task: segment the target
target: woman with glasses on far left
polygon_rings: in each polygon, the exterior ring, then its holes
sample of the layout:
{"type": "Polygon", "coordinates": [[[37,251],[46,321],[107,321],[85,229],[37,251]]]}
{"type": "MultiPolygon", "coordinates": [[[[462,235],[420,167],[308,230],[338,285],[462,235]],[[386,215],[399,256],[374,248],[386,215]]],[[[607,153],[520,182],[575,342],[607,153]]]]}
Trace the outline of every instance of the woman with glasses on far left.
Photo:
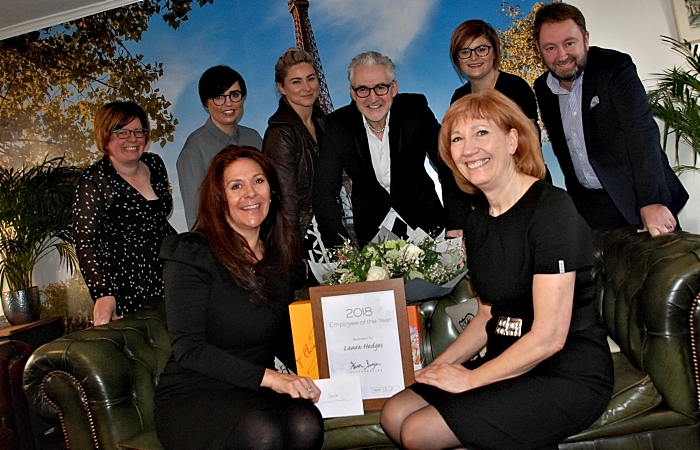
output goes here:
{"type": "Polygon", "coordinates": [[[134,102],[114,102],[102,106],[95,117],[94,128],[96,146],[105,156],[83,172],[76,193],[73,209],[73,232],[81,271],[95,304],[93,312],[94,325],[101,325],[149,305],[157,307],[163,300],[162,262],[158,258],[161,242],[165,236],[177,233],[167,220],[173,206],[165,165],[158,155],[145,151],[149,135],[149,124],[146,112],[134,102]]]}

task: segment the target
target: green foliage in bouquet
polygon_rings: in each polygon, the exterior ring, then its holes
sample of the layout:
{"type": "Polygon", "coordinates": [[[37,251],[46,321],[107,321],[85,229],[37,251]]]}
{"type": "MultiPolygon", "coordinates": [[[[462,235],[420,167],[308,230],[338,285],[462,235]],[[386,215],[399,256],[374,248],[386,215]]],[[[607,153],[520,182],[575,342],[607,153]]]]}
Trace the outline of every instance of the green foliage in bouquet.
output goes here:
{"type": "MultiPolygon", "coordinates": [[[[368,281],[374,281],[392,278],[403,278],[405,282],[418,278],[423,279],[433,284],[440,285],[448,282],[458,275],[466,270],[463,266],[463,259],[459,248],[451,249],[442,252],[438,251],[440,242],[428,237],[419,242],[407,242],[403,239],[385,240],[378,243],[369,243],[362,250],[358,250],[348,240],[336,252],[335,259],[338,265],[332,272],[328,279],[328,285],[345,284],[368,281]]],[[[447,247],[443,241],[442,246],[447,247]]]]}

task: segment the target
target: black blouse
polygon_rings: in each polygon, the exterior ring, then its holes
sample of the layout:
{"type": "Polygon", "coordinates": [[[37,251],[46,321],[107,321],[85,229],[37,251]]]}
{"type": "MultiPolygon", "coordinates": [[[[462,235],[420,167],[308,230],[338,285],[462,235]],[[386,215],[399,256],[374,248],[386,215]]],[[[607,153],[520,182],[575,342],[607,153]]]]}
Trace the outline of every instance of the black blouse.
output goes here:
{"type": "Polygon", "coordinates": [[[132,186],[119,175],[108,157],[104,157],[84,171],[77,189],[73,209],[73,230],[81,271],[94,301],[104,296],[115,296],[117,305],[117,315],[136,311],[152,301],[163,298],[162,262],[157,258],[163,237],[176,232],[167,220],[173,205],[165,166],[158,154],[144,153],[140,158],[149,168],[151,175],[151,184],[158,200],[147,200],[132,186]]]}

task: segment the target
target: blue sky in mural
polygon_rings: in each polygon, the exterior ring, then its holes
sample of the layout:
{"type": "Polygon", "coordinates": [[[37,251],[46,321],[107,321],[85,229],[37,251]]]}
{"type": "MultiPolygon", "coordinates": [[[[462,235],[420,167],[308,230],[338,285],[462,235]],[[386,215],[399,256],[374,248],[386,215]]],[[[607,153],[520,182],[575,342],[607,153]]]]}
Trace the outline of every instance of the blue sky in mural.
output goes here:
{"type": "MultiPolygon", "coordinates": [[[[162,148],[152,144],[151,150],[161,155],[166,162],[175,197],[175,211],[170,221],[180,232],[186,229],[179,192],[175,162],[187,136],[204,122],[208,116],[198,99],[197,82],[202,72],[213,65],[226,64],[239,71],[247,82],[248,90],[244,114],[240,123],[253,128],[263,135],[269,118],[277,108],[278,96],[274,81],[274,64],[285,49],[295,45],[293,22],[285,0],[215,0],[214,4],[194,8],[187,21],[176,31],[171,30],[160,20],[152,20],[142,42],[129,44],[130,49],[143,53],[147,62],[160,62],[164,64],[164,73],[157,86],[173,104],[171,111],[179,121],[173,142],[162,148]]],[[[507,27],[508,22],[500,12],[501,0],[310,0],[309,14],[334,107],[338,108],[349,103],[347,66],[352,57],[363,51],[376,50],[389,56],[396,64],[400,92],[417,92],[425,94],[436,117],[441,120],[453,91],[462,84],[449,59],[449,40],[452,30],[462,21],[473,18],[482,18],[498,29],[507,27]]],[[[525,11],[529,11],[535,1],[514,1],[525,11]]],[[[546,149],[545,157],[550,167],[557,165],[551,153],[546,149]]],[[[555,172],[555,183],[561,185],[560,175],[555,172]]]]}

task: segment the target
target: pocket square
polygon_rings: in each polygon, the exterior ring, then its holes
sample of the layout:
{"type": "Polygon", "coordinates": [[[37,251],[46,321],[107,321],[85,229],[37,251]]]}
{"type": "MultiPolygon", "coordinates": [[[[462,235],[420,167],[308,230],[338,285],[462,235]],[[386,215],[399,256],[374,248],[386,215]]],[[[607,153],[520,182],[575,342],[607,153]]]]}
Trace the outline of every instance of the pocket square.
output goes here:
{"type": "Polygon", "coordinates": [[[600,102],[598,96],[594,96],[591,101],[589,109],[591,109],[595,107],[600,102]]]}

